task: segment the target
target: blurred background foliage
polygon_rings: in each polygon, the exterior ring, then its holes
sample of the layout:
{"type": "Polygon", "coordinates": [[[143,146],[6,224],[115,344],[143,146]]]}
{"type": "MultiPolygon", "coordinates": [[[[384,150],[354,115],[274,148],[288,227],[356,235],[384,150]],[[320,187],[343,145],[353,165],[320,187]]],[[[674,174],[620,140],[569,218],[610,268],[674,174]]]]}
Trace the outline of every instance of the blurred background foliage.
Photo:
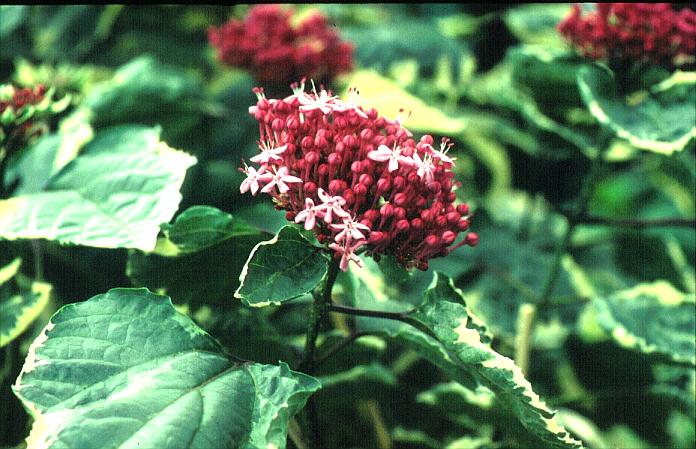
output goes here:
{"type": "MultiPolygon", "coordinates": [[[[410,114],[404,125],[416,133],[453,138],[460,199],[474,206],[473,228],[480,236],[480,245],[432,261],[430,272],[403,273],[388,258],[370,266],[369,289],[408,304],[417,304],[435,269],[449,274],[493,333],[495,350],[513,357],[520,304],[538,301],[567,222],[566,217],[601,146],[607,145],[605,168],[590,196],[588,215],[613,220],[694,219],[696,166],[693,139],[677,149],[636,144],[635,130],[607,135],[586,107],[587,95],[598,94],[598,101],[615,101],[601,95],[611,80],[582,72],[589,64],[574,54],[554,29],[571,7],[565,4],[495,5],[480,4],[296,5],[299,10],[320,9],[355,48],[355,69],[329,86],[340,94],[357,85],[363,102],[393,119],[401,108],[410,114]],[[586,75],[588,89],[581,91],[576,79],[586,75]]],[[[267,200],[239,194],[241,160],[255,154],[259,128],[246,110],[256,101],[251,89],[257,84],[246,72],[221,66],[208,43],[206,29],[245,14],[249,6],[138,6],[130,5],[2,6],[0,10],[0,79],[22,86],[45,84],[55,89],[57,98],[70,95],[71,106],[52,120],[53,131],[69,136],[88,124],[95,133],[112,125],[135,123],[161,127],[161,140],[199,159],[186,175],[180,212],[194,205],[212,205],[261,229],[256,237],[229,235],[203,248],[177,255],[38,243],[0,241],[0,264],[7,267],[17,255],[23,260],[8,282],[0,281],[3,296],[32,289],[37,319],[21,336],[2,348],[0,447],[20,447],[29,427],[28,419],[10,390],[32,338],[56,308],[120,286],[145,286],[168,294],[237,356],[269,363],[296,358],[303,338],[308,297],[281,308],[246,309],[231,297],[250,247],[286,222],[267,200]],[[50,302],[42,295],[44,282],[53,285],[50,302]]],[[[692,226],[611,226],[591,221],[580,223],[563,258],[557,283],[532,335],[528,378],[570,432],[591,448],[695,447],[695,370],[688,354],[675,358],[677,341],[693,339],[696,237],[692,226]],[[651,351],[617,337],[616,327],[625,327],[661,349],[651,351]],[[684,307],[665,309],[675,290],[684,296],[684,307]]],[[[497,407],[489,391],[475,391],[455,383],[404,345],[375,336],[360,339],[320,366],[319,374],[326,387],[316,395],[329,447],[432,448],[515,448],[533,445],[510,414],[497,407]]],[[[694,96],[692,89],[649,114],[656,119],[654,133],[679,132],[694,96]]],[[[636,86],[650,86],[669,77],[669,73],[641,71],[636,86]]],[[[324,343],[338,341],[347,324],[337,318],[324,343]]],[[[622,127],[621,115],[611,126],[622,127]]],[[[616,107],[617,114],[635,113],[616,107]]]]}

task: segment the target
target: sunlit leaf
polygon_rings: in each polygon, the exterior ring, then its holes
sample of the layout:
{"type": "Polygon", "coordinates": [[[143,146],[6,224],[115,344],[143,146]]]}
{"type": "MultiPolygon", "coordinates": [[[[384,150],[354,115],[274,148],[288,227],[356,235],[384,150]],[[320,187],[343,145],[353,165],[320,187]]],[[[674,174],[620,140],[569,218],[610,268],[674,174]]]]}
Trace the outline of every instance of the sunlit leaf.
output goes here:
{"type": "MultiPolygon", "coordinates": [[[[551,448],[579,448],[582,444],[572,438],[555,419],[553,413],[533,390],[532,386],[512,360],[496,352],[490,347],[491,337],[482,321],[468,309],[461,292],[454,287],[451,278],[436,273],[433,283],[425,293],[425,300],[410,315],[434,336],[432,337],[410,325],[390,320],[367,318],[360,318],[361,327],[376,332],[380,332],[404,342],[416,349],[422,356],[439,366],[450,376],[468,388],[475,389],[478,384],[494,392],[496,396],[541,445],[551,448]]],[[[382,301],[370,300],[368,292],[364,298],[358,295],[359,307],[386,310],[395,307],[382,301]]],[[[358,283],[355,288],[367,290],[366,285],[358,283]]],[[[406,311],[402,304],[400,312],[406,311]]]]}
{"type": "Polygon", "coordinates": [[[179,191],[187,169],[197,161],[194,157],[171,148],[159,140],[159,130],[140,126],[122,126],[103,131],[84,147],[80,155],[49,177],[43,183],[40,191],[28,192],[0,202],[0,239],[48,239],[60,242],[107,248],[136,248],[146,251],[154,250],[160,223],[169,221],[178,207],[181,197],[179,191]]]}
{"type": "Polygon", "coordinates": [[[578,73],[578,85],[584,102],[597,121],[610,129],[619,137],[625,139],[637,148],[664,154],[671,154],[676,151],[680,151],[696,138],[696,110],[693,106],[696,102],[696,73],[692,72],[687,73],[677,71],[672,77],[653,87],[651,92],[640,92],[625,98],[618,95],[613,73],[607,69],[599,66],[585,68],[578,73]]]}
{"type": "Polygon", "coordinates": [[[539,4],[538,3],[513,7],[506,11],[504,18],[505,23],[513,34],[521,41],[528,44],[540,44],[559,47],[565,45],[556,27],[559,22],[570,12],[570,6],[567,4],[539,4]]]}
{"type": "Polygon", "coordinates": [[[145,289],[115,289],[84,302],[66,306],[56,313],[30,348],[26,361],[13,389],[35,420],[27,442],[28,448],[88,447],[191,448],[229,447],[248,448],[285,448],[288,422],[320,384],[309,376],[293,372],[283,363],[277,366],[235,362],[225,355],[217,342],[186,317],[175,311],[168,297],[153,294],[145,289]]]}
{"type": "Polygon", "coordinates": [[[696,301],[693,293],[687,294],[680,292],[667,282],[659,281],[651,284],[641,284],[635,287],[595,301],[593,306],[597,308],[597,318],[600,325],[620,346],[648,354],[662,356],[674,362],[696,366],[696,342],[694,338],[696,331],[696,301]]]}
{"type": "Polygon", "coordinates": [[[20,280],[16,278],[22,260],[18,258],[0,269],[0,347],[5,346],[25,331],[39,315],[49,301],[51,289],[51,285],[43,282],[32,282],[28,280],[20,280]]]}

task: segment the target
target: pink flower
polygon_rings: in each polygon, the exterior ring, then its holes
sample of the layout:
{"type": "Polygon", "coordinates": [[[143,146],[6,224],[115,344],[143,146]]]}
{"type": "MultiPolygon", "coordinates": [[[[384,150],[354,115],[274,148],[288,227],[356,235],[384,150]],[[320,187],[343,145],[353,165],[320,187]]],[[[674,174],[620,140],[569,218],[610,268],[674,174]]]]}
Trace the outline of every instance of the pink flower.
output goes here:
{"type": "Polygon", "coordinates": [[[333,109],[340,112],[354,111],[358,116],[364,119],[368,118],[367,114],[362,110],[358,103],[358,90],[352,87],[349,91],[349,100],[347,101],[336,100],[333,109]]]}
{"type": "Polygon", "coordinates": [[[298,213],[295,219],[295,223],[299,223],[304,221],[304,227],[306,230],[310,230],[314,228],[316,221],[317,211],[314,202],[311,198],[305,198],[305,209],[298,213]]]}
{"type": "Polygon", "coordinates": [[[448,138],[443,138],[441,143],[440,150],[435,150],[431,144],[425,144],[424,147],[428,150],[431,155],[438,157],[442,161],[446,163],[452,164],[454,165],[455,158],[451,158],[446,154],[453,145],[448,138]]]}
{"type": "Polygon", "coordinates": [[[260,182],[265,183],[269,182],[273,178],[272,174],[268,173],[266,167],[262,166],[258,171],[252,166],[245,166],[243,172],[248,176],[242,183],[240,187],[240,193],[245,193],[250,190],[254,197],[260,188],[260,182]]]}
{"type": "Polygon", "coordinates": [[[389,161],[388,166],[388,171],[393,172],[399,168],[399,163],[409,166],[413,165],[413,160],[401,154],[404,149],[395,145],[393,151],[385,145],[380,145],[377,150],[372,151],[367,155],[370,159],[381,162],[389,161]]]}
{"type": "Polygon", "coordinates": [[[433,158],[429,154],[425,154],[423,159],[421,159],[417,152],[414,152],[413,157],[414,162],[417,169],[417,174],[422,180],[428,184],[433,181],[434,175],[435,166],[433,163],[433,158]]]}
{"type": "Polygon", "coordinates": [[[618,64],[651,62],[672,69],[677,67],[693,65],[695,60],[696,42],[696,14],[691,7],[685,7],[678,11],[669,3],[598,3],[594,9],[584,8],[576,4],[567,17],[557,25],[557,29],[575,48],[577,52],[586,57],[605,60],[618,64]]]}
{"type": "Polygon", "coordinates": [[[339,266],[342,271],[347,271],[349,262],[354,262],[358,267],[363,268],[363,261],[353,252],[365,243],[364,239],[353,243],[349,241],[341,245],[334,243],[329,244],[329,248],[335,251],[336,253],[341,255],[341,260],[339,266]]]}
{"type": "Polygon", "coordinates": [[[318,241],[332,249],[343,270],[352,262],[362,265],[354,250],[359,247],[377,260],[383,255],[395,256],[396,262],[405,267],[426,270],[430,259],[445,256],[458,247],[477,243],[475,235],[468,231],[471,217],[467,204],[457,204],[452,160],[445,154],[450,145],[445,139],[439,152],[432,149],[433,137],[425,134],[417,144],[399,119],[392,121],[380,116],[375,109],[363,110],[353,102],[345,103],[325,91],[305,93],[301,82],[293,87],[294,94],[281,100],[267,99],[260,88],[254,89],[259,99],[251,113],[259,123],[261,141],[271,140],[262,150],[264,156],[257,159],[268,184],[261,190],[272,195],[276,209],[284,210],[289,221],[304,224],[305,229],[314,231],[318,241]]]}
{"type": "Polygon", "coordinates": [[[331,224],[330,228],[336,231],[340,231],[334,238],[337,243],[343,242],[348,246],[352,240],[358,240],[365,239],[365,236],[361,230],[366,231],[369,236],[370,229],[369,227],[361,223],[355,221],[353,217],[348,217],[344,219],[343,223],[335,224],[331,224]]]}
{"type": "Polygon", "coordinates": [[[279,169],[273,168],[274,172],[271,178],[268,183],[263,187],[261,191],[265,193],[270,192],[273,188],[277,186],[278,190],[281,194],[285,193],[290,189],[286,183],[303,183],[302,179],[288,174],[288,168],[284,166],[279,169]]]}
{"type": "Polygon", "coordinates": [[[262,153],[250,158],[250,161],[261,164],[268,164],[272,162],[282,162],[283,159],[278,155],[282,154],[287,148],[287,144],[275,148],[271,142],[265,142],[265,141],[258,145],[262,152],[262,153]]]}
{"type": "Polygon", "coordinates": [[[342,208],[346,203],[346,200],[340,196],[332,196],[320,188],[317,193],[323,204],[316,206],[317,210],[322,212],[325,223],[331,223],[333,219],[333,214],[341,218],[345,218],[351,215],[342,208]]]}
{"type": "Polygon", "coordinates": [[[321,90],[321,92],[312,96],[305,94],[296,97],[300,103],[299,110],[305,112],[320,109],[324,115],[329,114],[336,106],[334,99],[338,98],[334,96],[330,96],[326,90],[321,90]]]}
{"type": "Polygon", "coordinates": [[[296,20],[293,9],[275,4],[253,5],[244,21],[233,19],[217,27],[209,27],[208,32],[209,43],[215,48],[218,60],[227,65],[249,70],[259,82],[283,87],[304,76],[308,76],[329,83],[336,75],[350,70],[353,64],[353,50],[352,45],[341,40],[335,28],[318,11],[308,14],[302,13],[302,20],[296,20]]]}

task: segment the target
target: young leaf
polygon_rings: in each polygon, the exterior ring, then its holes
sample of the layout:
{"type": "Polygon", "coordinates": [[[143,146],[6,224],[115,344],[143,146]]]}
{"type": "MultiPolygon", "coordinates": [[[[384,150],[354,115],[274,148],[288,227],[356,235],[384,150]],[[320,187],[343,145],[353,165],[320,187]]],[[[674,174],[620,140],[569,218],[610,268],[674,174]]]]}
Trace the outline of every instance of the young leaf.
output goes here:
{"type": "Polygon", "coordinates": [[[649,284],[640,284],[633,288],[621,291],[607,298],[598,298],[593,304],[597,311],[597,319],[600,326],[613,338],[615,342],[623,347],[645,353],[658,355],[680,364],[696,366],[696,342],[693,337],[696,332],[695,300],[693,293],[687,294],[678,291],[670,284],[664,281],[659,281],[649,284]]]}
{"type": "Polygon", "coordinates": [[[5,346],[25,331],[38,316],[47,304],[50,296],[51,285],[41,282],[19,281],[15,278],[22,260],[18,258],[0,269],[0,347],[5,346]]]}
{"type": "Polygon", "coordinates": [[[239,285],[238,279],[247,256],[257,243],[267,238],[268,234],[260,231],[231,215],[212,207],[204,206],[193,206],[180,214],[173,223],[162,225],[164,236],[158,239],[154,251],[150,254],[134,251],[129,254],[127,272],[135,286],[144,286],[156,291],[165,292],[173,297],[180,303],[202,303],[209,304],[230,298],[239,285]]]}
{"type": "Polygon", "coordinates": [[[175,311],[168,297],[153,294],[145,289],[113,289],[84,302],[67,305],[58,311],[31,346],[26,361],[13,389],[35,420],[27,442],[29,448],[68,447],[208,448],[213,447],[284,448],[289,420],[320,385],[316,379],[291,371],[283,362],[278,366],[250,363],[236,364],[226,356],[217,342],[186,317],[175,311]]]}
{"type": "Polygon", "coordinates": [[[578,72],[578,84],[582,98],[590,112],[600,123],[608,127],[619,137],[624,139],[637,148],[669,155],[676,151],[680,151],[696,138],[696,110],[693,105],[696,101],[696,73],[676,72],[672,77],[653,87],[651,92],[641,92],[639,96],[633,95],[630,99],[620,98],[616,92],[616,84],[613,72],[599,66],[586,67],[578,72]]]}
{"type": "Polygon", "coordinates": [[[327,258],[304,237],[296,227],[289,225],[282,228],[273,239],[259,243],[250,254],[239,278],[240,286],[233,296],[243,300],[245,304],[254,307],[262,307],[272,304],[277,305],[311,292],[325,276],[328,268],[327,258]]]}
{"type": "Polygon", "coordinates": [[[193,206],[178,215],[174,223],[161,225],[165,235],[165,239],[159,239],[154,253],[159,255],[172,256],[197,252],[220,243],[231,238],[247,238],[262,235],[259,230],[243,222],[234,219],[231,215],[216,208],[208,206],[193,206]]]}
{"type": "Polygon", "coordinates": [[[508,9],[503,16],[504,21],[508,28],[520,41],[530,44],[539,44],[551,47],[565,47],[564,42],[560,38],[556,26],[570,11],[570,5],[566,4],[548,3],[550,4],[528,4],[508,9]]]}
{"type": "Polygon", "coordinates": [[[147,252],[154,249],[160,223],[169,221],[178,207],[181,197],[179,191],[187,169],[196,162],[195,158],[183,152],[172,149],[159,140],[159,129],[140,126],[120,126],[103,131],[84,147],[80,155],[47,179],[40,191],[28,192],[0,202],[0,238],[12,240],[42,238],[67,243],[107,248],[136,248],[147,252]]]}

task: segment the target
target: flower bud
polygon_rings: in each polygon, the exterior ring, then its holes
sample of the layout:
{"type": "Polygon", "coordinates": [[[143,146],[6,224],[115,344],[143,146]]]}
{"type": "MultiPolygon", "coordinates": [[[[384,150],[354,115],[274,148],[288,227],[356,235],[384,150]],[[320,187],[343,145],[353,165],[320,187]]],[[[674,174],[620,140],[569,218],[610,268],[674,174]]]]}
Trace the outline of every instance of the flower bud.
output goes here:
{"type": "Polygon", "coordinates": [[[284,129],[285,125],[284,121],[281,119],[277,118],[275,119],[274,119],[272,123],[272,127],[273,131],[278,132],[282,131],[284,129]]]}
{"type": "Polygon", "coordinates": [[[461,217],[459,213],[455,212],[448,212],[446,216],[447,222],[453,224],[457,222],[458,222],[461,217]]]}
{"type": "Polygon", "coordinates": [[[476,246],[479,242],[479,238],[477,234],[472,232],[467,234],[465,238],[466,244],[472,247],[476,246]]]}
{"type": "Polygon", "coordinates": [[[319,153],[318,153],[314,151],[310,151],[305,154],[304,159],[309,166],[313,166],[313,165],[317,164],[320,158],[319,153]]]}
{"type": "Polygon", "coordinates": [[[377,182],[376,187],[378,195],[379,194],[385,192],[389,190],[391,186],[391,181],[387,178],[380,178],[377,182]]]}
{"type": "Polygon", "coordinates": [[[431,247],[432,247],[436,246],[440,244],[440,239],[435,235],[430,234],[426,237],[424,241],[426,246],[431,247]]]}
{"type": "Polygon", "coordinates": [[[368,241],[369,244],[376,245],[382,243],[382,242],[385,238],[385,234],[383,232],[377,231],[372,231],[369,236],[368,241]]]}
{"type": "Polygon", "coordinates": [[[313,148],[314,144],[314,139],[310,136],[304,136],[301,141],[301,145],[302,149],[307,150],[309,150],[313,148]]]}
{"type": "Polygon", "coordinates": [[[370,209],[366,211],[363,215],[366,219],[371,221],[372,222],[376,222],[380,217],[380,212],[374,209],[370,209]]]}
{"type": "Polygon", "coordinates": [[[346,203],[346,206],[350,207],[354,204],[356,195],[355,195],[354,191],[350,189],[347,189],[342,192],[341,196],[345,199],[346,203]]]}
{"type": "Polygon", "coordinates": [[[296,117],[292,116],[289,116],[286,122],[286,126],[288,130],[294,131],[298,129],[300,125],[299,121],[296,117]]]}
{"type": "Polygon", "coordinates": [[[398,221],[397,221],[394,227],[397,234],[400,233],[408,231],[410,227],[408,220],[403,219],[398,221]]]}
{"type": "Polygon", "coordinates": [[[422,219],[418,218],[413,218],[410,223],[412,228],[416,230],[420,230],[423,229],[424,225],[424,223],[422,219]]]}
{"type": "Polygon", "coordinates": [[[449,245],[453,243],[454,242],[456,238],[456,234],[453,232],[448,230],[442,233],[442,241],[445,245],[449,245]]]}
{"type": "Polygon", "coordinates": [[[389,203],[385,203],[380,209],[380,213],[383,217],[388,218],[392,216],[394,212],[394,207],[389,203]]]}
{"type": "Polygon", "coordinates": [[[366,195],[368,191],[368,189],[365,185],[361,184],[356,184],[353,190],[354,190],[356,195],[361,197],[366,195]]]}
{"type": "Polygon", "coordinates": [[[395,195],[393,199],[393,203],[397,206],[402,206],[406,204],[407,200],[407,195],[402,192],[400,192],[395,195]]]}
{"type": "Polygon", "coordinates": [[[459,204],[456,209],[462,216],[466,216],[469,215],[469,208],[468,204],[459,204]]]}
{"type": "Polygon", "coordinates": [[[405,186],[406,182],[405,178],[402,176],[395,176],[393,182],[393,189],[397,191],[403,190],[404,186],[405,186]]]}
{"type": "Polygon", "coordinates": [[[335,153],[331,153],[328,157],[328,161],[329,165],[333,166],[337,166],[342,164],[342,158],[339,154],[335,153]]]}
{"type": "Polygon", "coordinates": [[[346,188],[345,183],[344,181],[336,179],[335,179],[329,182],[329,191],[333,196],[337,196],[341,194],[345,189],[346,188]]]}

